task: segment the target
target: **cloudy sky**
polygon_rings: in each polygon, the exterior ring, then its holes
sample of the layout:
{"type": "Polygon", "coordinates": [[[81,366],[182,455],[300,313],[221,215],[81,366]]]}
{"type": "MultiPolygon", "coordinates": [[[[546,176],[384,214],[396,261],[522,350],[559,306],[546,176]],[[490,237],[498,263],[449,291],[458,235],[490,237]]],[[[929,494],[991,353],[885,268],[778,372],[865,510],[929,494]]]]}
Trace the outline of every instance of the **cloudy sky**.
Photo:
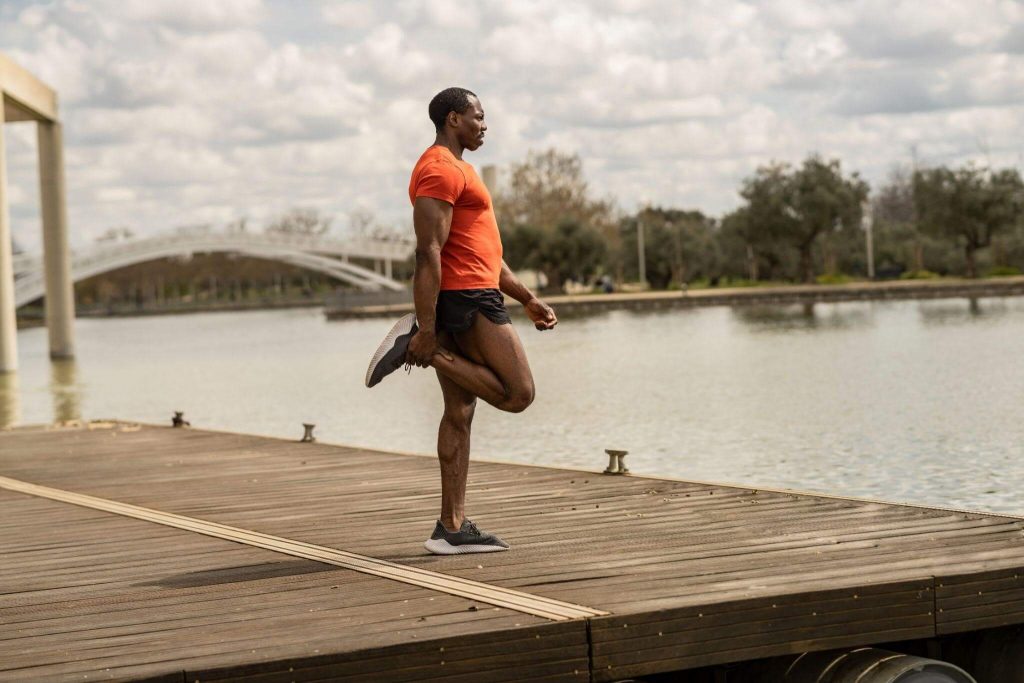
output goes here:
{"type": "MultiPolygon", "coordinates": [[[[69,214],[75,244],[87,244],[110,227],[125,226],[142,235],[200,223],[220,224],[245,216],[258,226],[290,206],[313,206],[333,215],[340,234],[353,210],[368,210],[393,227],[408,227],[407,174],[433,136],[425,104],[442,87],[458,84],[479,92],[491,126],[486,146],[466,159],[477,165],[517,162],[531,149],[554,147],[580,154],[592,188],[629,211],[642,201],[720,213],[737,205],[736,187],[743,177],[770,160],[797,161],[813,150],[835,157],[877,184],[895,163],[978,162],[1022,167],[1024,145],[1024,3],[1016,0],[774,0],[765,2],[666,0],[425,0],[301,2],[297,0],[0,0],[0,48],[58,90],[65,124],[69,214]]],[[[15,239],[30,252],[39,248],[34,129],[25,123],[6,125],[10,206],[15,239]]]]}

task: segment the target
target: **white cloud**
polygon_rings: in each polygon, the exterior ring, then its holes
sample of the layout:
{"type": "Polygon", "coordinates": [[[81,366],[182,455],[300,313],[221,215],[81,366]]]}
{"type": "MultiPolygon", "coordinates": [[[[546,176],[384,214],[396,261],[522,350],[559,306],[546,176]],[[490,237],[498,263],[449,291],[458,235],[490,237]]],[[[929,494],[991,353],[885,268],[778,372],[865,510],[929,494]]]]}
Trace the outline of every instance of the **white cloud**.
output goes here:
{"type": "Polygon", "coordinates": [[[135,23],[155,24],[185,31],[204,31],[230,29],[255,24],[265,16],[262,0],[100,0],[89,3],[99,10],[135,23]]]}
{"type": "MultiPolygon", "coordinates": [[[[1002,0],[940,0],[925,7],[910,0],[774,1],[545,0],[343,0],[297,3],[284,0],[58,0],[0,14],[0,28],[12,57],[58,89],[62,104],[72,233],[82,242],[114,225],[129,225],[141,234],[188,224],[250,216],[256,223],[294,205],[316,206],[338,215],[337,226],[357,207],[369,208],[388,223],[408,224],[407,180],[412,163],[433,137],[425,106],[435,92],[454,83],[477,90],[489,116],[489,142],[469,159],[475,164],[518,162],[528,150],[552,145],[580,153],[593,188],[630,208],[642,199],[717,213],[735,206],[737,184],[758,165],[776,158],[796,162],[812,150],[838,156],[872,180],[882,180],[889,164],[907,159],[913,147],[921,159],[950,164],[973,158],[1020,165],[1019,128],[1024,115],[1024,4],[1002,0]]],[[[33,245],[38,229],[33,137],[11,129],[8,150],[14,228],[20,242],[33,245]]]]}
{"type": "Polygon", "coordinates": [[[322,18],[329,23],[340,28],[364,29],[376,22],[376,13],[373,3],[353,1],[345,1],[343,2],[330,2],[321,8],[322,18]]]}

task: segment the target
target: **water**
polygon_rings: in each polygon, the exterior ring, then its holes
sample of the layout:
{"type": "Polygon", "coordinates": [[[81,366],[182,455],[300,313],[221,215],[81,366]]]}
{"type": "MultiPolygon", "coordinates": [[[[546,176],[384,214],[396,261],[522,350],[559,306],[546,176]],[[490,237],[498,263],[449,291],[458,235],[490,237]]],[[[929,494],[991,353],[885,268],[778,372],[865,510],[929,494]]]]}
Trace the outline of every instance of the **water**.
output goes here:
{"type": "MultiPolygon", "coordinates": [[[[1024,298],[1007,299],[888,302],[737,309],[721,308],[637,313],[623,311],[563,320],[554,332],[539,333],[516,321],[537,380],[537,400],[527,412],[511,416],[481,405],[474,425],[473,452],[477,458],[599,469],[606,465],[605,448],[629,449],[628,464],[634,472],[988,510],[1024,512],[1018,493],[1024,489],[1024,361],[1024,298]]],[[[310,309],[77,321],[78,361],[52,365],[47,358],[45,329],[19,332],[21,372],[0,381],[0,425],[108,418],[168,423],[173,410],[184,410],[194,426],[299,438],[302,422],[315,422],[320,441],[426,453],[433,452],[442,399],[431,370],[394,375],[372,391],[362,387],[367,358],[391,323],[384,320],[325,322],[321,311],[310,309]]]]}

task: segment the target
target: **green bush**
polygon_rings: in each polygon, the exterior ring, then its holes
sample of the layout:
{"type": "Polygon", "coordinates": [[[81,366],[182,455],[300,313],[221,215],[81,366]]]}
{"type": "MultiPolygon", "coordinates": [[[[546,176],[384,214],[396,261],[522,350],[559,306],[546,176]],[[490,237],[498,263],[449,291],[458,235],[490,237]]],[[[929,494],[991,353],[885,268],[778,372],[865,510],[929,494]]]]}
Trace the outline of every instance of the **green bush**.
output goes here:
{"type": "Polygon", "coordinates": [[[817,284],[828,285],[836,285],[847,284],[852,281],[852,278],[842,273],[832,273],[830,274],[825,274],[817,276],[815,280],[817,284]]]}
{"type": "Polygon", "coordinates": [[[939,278],[941,275],[928,270],[915,270],[913,271],[908,271],[904,272],[900,275],[900,279],[908,280],[919,279],[930,279],[939,278]]]}
{"type": "Polygon", "coordinates": [[[1014,266],[994,266],[985,271],[985,277],[1000,277],[1021,275],[1022,271],[1018,268],[1014,266]]]}

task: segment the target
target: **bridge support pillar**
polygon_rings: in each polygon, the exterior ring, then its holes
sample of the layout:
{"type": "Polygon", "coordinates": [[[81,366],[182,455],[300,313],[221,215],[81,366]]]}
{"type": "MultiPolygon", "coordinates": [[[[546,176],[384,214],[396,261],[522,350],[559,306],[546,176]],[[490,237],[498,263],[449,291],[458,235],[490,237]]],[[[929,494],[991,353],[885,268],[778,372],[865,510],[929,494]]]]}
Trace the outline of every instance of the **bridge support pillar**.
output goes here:
{"type": "Polygon", "coordinates": [[[14,372],[17,368],[16,325],[14,291],[14,279],[11,236],[7,196],[7,186],[5,152],[3,125],[5,118],[2,97],[0,97],[0,373],[14,372]]]}
{"type": "Polygon", "coordinates": [[[45,307],[49,341],[50,357],[56,359],[72,358],[74,354],[73,322],[75,315],[74,289],[71,275],[70,256],[68,243],[63,156],[62,130],[59,122],[39,121],[37,125],[43,235],[45,283],[45,307]]]}

